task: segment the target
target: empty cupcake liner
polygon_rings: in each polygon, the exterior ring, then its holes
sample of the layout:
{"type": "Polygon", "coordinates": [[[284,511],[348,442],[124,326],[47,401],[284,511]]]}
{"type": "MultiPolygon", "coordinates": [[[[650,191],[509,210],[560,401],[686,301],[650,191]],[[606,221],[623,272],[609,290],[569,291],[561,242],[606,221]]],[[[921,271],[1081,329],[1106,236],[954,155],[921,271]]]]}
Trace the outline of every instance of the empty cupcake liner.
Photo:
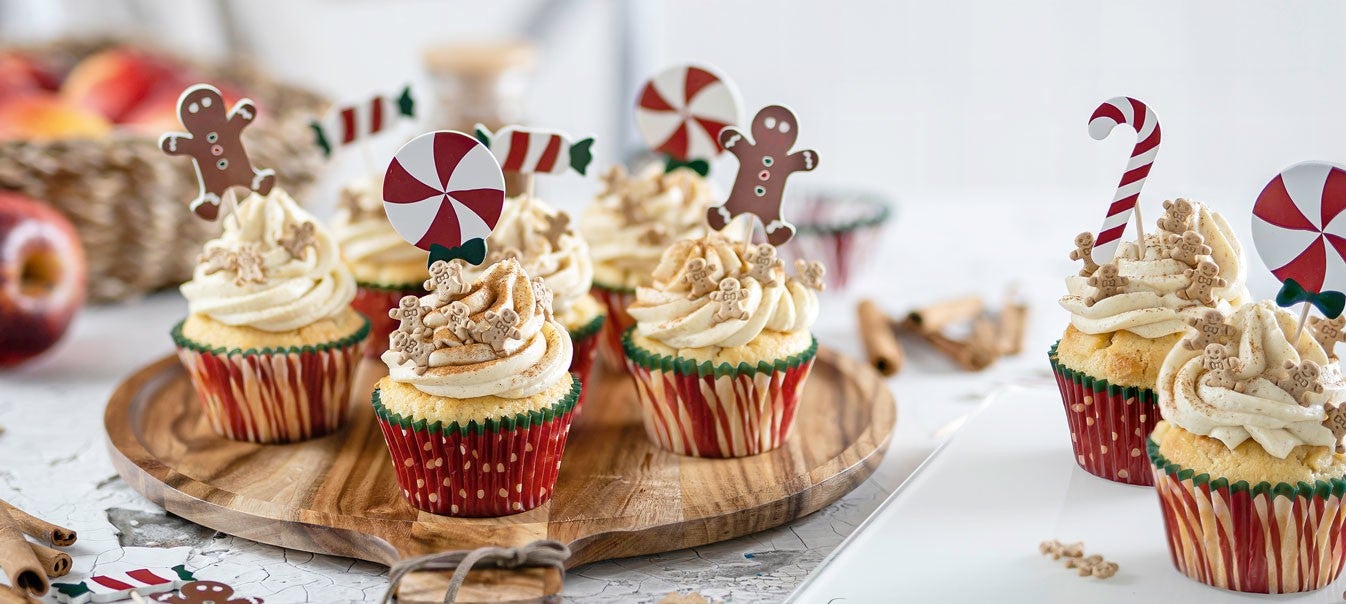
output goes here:
{"type": "Polygon", "coordinates": [[[831,287],[843,289],[861,273],[875,252],[874,247],[892,213],[892,205],[886,198],[873,194],[841,191],[805,190],[786,201],[792,209],[792,221],[797,229],[796,236],[780,248],[781,257],[792,267],[794,260],[821,261],[827,268],[824,281],[831,287]]]}
{"type": "Polygon", "coordinates": [[[574,409],[575,415],[580,413],[591,388],[591,383],[589,379],[597,354],[602,330],[606,316],[601,314],[576,330],[569,332],[573,348],[573,355],[570,368],[570,372],[578,376],[584,385],[574,409]]]}
{"type": "Polygon", "coordinates": [[[208,422],[217,434],[235,440],[262,443],[294,442],[326,435],[340,428],[348,415],[355,372],[370,328],[367,320],[357,332],[340,340],[319,345],[279,349],[236,349],[212,348],[182,336],[182,321],[171,331],[179,356],[188,373],[208,422]]]}
{"type": "Polygon", "coordinates": [[[387,286],[364,283],[358,283],[355,297],[352,302],[352,307],[366,317],[370,323],[370,337],[364,351],[365,358],[377,359],[388,349],[390,333],[398,328],[400,321],[389,316],[388,311],[398,306],[402,297],[408,295],[423,296],[427,293],[419,285],[413,284],[387,286]]]}
{"type": "Polygon", "coordinates": [[[1116,386],[1068,368],[1059,362],[1055,343],[1049,351],[1049,358],[1063,401],[1075,459],[1078,465],[1091,474],[1120,483],[1148,486],[1153,484],[1145,449],[1146,441],[1156,425],[1161,420],[1156,393],[1150,389],[1116,386]]]}
{"type": "Polygon", "coordinates": [[[635,384],[647,436],[661,448],[684,455],[718,458],[749,456],[772,450],[782,445],[792,429],[804,384],[811,370],[817,351],[816,338],[806,351],[786,358],[740,365],[700,363],[691,360],[653,353],[634,344],[631,338],[633,327],[623,335],[626,364],[635,384]]]}
{"type": "Polygon", "coordinates": [[[411,419],[390,411],[381,403],[379,389],[373,392],[373,405],[404,497],[414,507],[430,513],[459,517],[498,517],[527,511],[545,503],[552,497],[576,402],[582,389],[580,379],[574,379],[572,387],[558,402],[544,409],[509,417],[448,424],[411,419]]]}
{"type": "Polygon", "coordinates": [[[596,283],[589,292],[606,306],[608,318],[602,328],[602,340],[599,346],[599,355],[609,370],[620,370],[625,364],[622,337],[625,331],[634,325],[635,321],[625,309],[635,301],[635,289],[612,289],[596,283]]]}
{"type": "Polygon", "coordinates": [[[1223,589],[1252,593],[1288,593],[1312,591],[1326,586],[1338,577],[1346,560],[1346,543],[1343,538],[1346,508],[1343,504],[1346,481],[1289,484],[1264,482],[1251,486],[1245,481],[1231,483],[1225,478],[1214,479],[1169,462],[1160,454],[1157,442],[1147,442],[1147,452],[1160,502],[1171,559],[1178,570],[1194,580],[1223,589]]]}

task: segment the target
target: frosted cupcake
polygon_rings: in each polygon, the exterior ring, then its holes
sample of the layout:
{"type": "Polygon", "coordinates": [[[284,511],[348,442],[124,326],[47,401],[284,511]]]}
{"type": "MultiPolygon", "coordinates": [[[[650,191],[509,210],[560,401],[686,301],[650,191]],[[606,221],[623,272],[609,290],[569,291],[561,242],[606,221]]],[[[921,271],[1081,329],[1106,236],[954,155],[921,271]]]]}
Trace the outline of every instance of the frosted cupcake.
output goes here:
{"type": "Polygon", "coordinates": [[[581,384],[569,371],[573,350],[565,328],[553,316],[550,289],[532,278],[513,257],[491,265],[473,284],[463,282],[461,261],[434,263],[434,291],[421,298],[407,297],[399,307],[400,325],[390,336],[390,349],[381,356],[390,373],[379,382],[372,401],[404,496],[414,507],[431,513],[470,517],[500,516],[533,509],[551,497],[581,384]]]}
{"type": "Polygon", "coordinates": [[[1068,292],[1059,302],[1072,315],[1070,324],[1049,355],[1066,410],[1076,460],[1087,472],[1121,483],[1148,485],[1151,479],[1144,457],[1133,452],[1142,450],[1147,436],[1159,420],[1154,387],[1163,361],[1191,322],[1200,320],[1206,310],[1217,309],[1227,313],[1246,298],[1246,258],[1226,219],[1201,204],[1180,200],[1165,203],[1165,214],[1158,222],[1158,231],[1147,234],[1143,250],[1134,241],[1122,242],[1115,259],[1099,268],[1089,257],[1093,238],[1087,233],[1077,236],[1075,258],[1084,258],[1084,269],[1066,280],[1068,292]]]}
{"type": "Polygon", "coordinates": [[[206,243],[191,281],[180,286],[189,306],[189,316],[173,328],[173,337],[212,429],[228,438],[262,443],[289,442],[320,436],[338,429],[347,416],[354,373],[370,324],[350,307],[357,287],[330,234],[278,187],[265,197],[254,194],[239,204],[239,211],[225,218],[222,236],[206,243]]]}
{"type": "MultiPolygon", "coordinates": [[[[597,352],[600,330],[606,317],[606,307],[589,293],[592,286],[594,269],[588,246],[571,225],[568,215],[535,198],[507,200],[501,216],[488,240],[492,261],[509,257],[517,258],[530,276],[541,279],[554,296],[552,304],[556,320],[568,331],[574,350],[570,370],[586,384],[597,352]]],[[[478,267],[466,267],[467,276],[475,278],[483,271],[478,267]]],[[[576,408],[577,414],[589,389],[586,387],[576,408]]]]}
{"type": "Polygon", "coordinates": [[[1171,556],[1176,567],[1191,578],[1219,588],[1252,593],[1280,593],[1308,591],[1324,587],[1338,576],[1345,560],[1342,528],[1346,518],[1346,456],[1342,455],[1341,437],[1346,433],[1346,389],[1338,366],[1307,331],[1295,338],[1296,318],[1267,301],[1241,306],[1226,323],[1213,316],[1206,329],[1192,330],[1191,344],[1175,347],[1163,362],[1158,381],[1159,404],[1163,419],[1148,442],[1148,457],[1160,499],[1171,556]]]}
{"type": "Polygon", "coordinates": [[[651,284],[651,275],[665,250],[673,241],[705,234],[705,211],[713,202],[711,190],[704,178],[690,169],[681,168],[665,173],[662,165],[652,165],[633,176],[628,176],[623,168],[615,166],[603,177],[605,188],[586,209],[581,219],[581,232],[590,247],[595,267],[593,294],[607,306],[609,319],[604,329],[603,355],[616,367],[621,366],[621,334],[634,323],[626,309],[634,299],[636,287],[651,284]]]}
{"type": "Polygon", "coordinates": [[[635,381],[648,436],[661,447],[681,454],[705,457],[740,457],[777,449],[790,434],[803,386],[816,354],[816,341],[809,331],[819,312],[816,290],[822,288],[823,270],[818,263],[800,263],[800,276],[788,276],[769,245],[752,246],[713,235],[675,242],[663,255],[652,275],[652,286],[638,288],[630,312],[637,322],[623,337],[627,366],[635,381]]]}
{"type": "Polygon", "coordinates": [[[428,253],[405,241],[393,228],[382,207],[382,179],[365,179],[344,187],[340,194],[340,203],[332,224],[332,230],[346,264],[355,276],[357,287],[353,306],[371,322],[371,336],[365,352],[367,357],[376,358],[386,350],[387,337],[397,324],[388,314],[404,295],[424,295],[423,283],[429,276],[426,269],[428,253]]]}

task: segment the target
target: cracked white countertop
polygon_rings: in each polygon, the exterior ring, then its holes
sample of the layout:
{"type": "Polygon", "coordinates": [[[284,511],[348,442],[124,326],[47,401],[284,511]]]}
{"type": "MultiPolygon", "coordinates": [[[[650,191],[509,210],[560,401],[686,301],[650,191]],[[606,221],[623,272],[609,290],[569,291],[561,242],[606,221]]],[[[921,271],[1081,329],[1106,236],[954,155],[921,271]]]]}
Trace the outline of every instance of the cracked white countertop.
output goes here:
{"type": "MultiPolygon", "coordinates": [[[[889,381],[898,399],[898,423],[886,458],[873,477],[839,501],[810,516],[769,531],[721,543],[656,555],[595,563],[572,570],[566,577],[564,596],[582,602],[656,601],[672,592],[698,592],[712,601],[781,602],[915,468],[984,396],[1005,383],[1049,380],[1045,352],[1067,320],[1054,303],[1073,264],[1066,259],[1074,233],[1094,223],[1101,204],[1083,208],[1041,202],[1041,196],[1010,198],[1002,193],[991,196],[932,196],[902,204],[875,254],[881,259],[850,292],[826,294],[824,316],[815,330],[821,342],[850,354],[860,355],[853,310],[858,297],[874,297],[892,314],[932,301],[975,292],[997,306],[1005,285],[1015,280],[1033,309],[1025,352],[978,374],[962,373],[924,345],[906,340],[907,365],[901,375],[889,381]],[[969,209],[961,226],[964,245],[933,225],[945,220],[950,201],[969,209]],[[1048,232],[1030,229],[1004,230],[1004,224],[1043,224],[1048,232]],[[913,262],[923,256],[937,261],[913,262]]],[[[29,364],[0,373],[0,497],[30,512],[80,532],[69,581],[122,564],[170,566],[183,563],[199,577],[228,582],[242,595],[264,598],[268,604],[295,602],[354,602],[374,600],[386,586],[385,569],[375,564],[287,550],[222,535],[165,514],[116,476],[105,450],[102,410],[114,387],[133,370],[172,351],[168,328],[185,313],[185,302],[173,291],[136,302],[86,309],[58,348],[29,364]]]]}

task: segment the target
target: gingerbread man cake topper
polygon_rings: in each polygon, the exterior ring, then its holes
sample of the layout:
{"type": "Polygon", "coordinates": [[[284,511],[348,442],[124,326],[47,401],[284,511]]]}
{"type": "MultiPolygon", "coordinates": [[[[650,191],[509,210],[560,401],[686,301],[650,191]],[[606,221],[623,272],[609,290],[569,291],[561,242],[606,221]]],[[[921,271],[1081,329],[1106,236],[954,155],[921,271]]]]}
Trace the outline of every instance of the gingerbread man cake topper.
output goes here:
{"type": "Polygon", "coordinates": [[[276,183],[274,170],[254,168],[241,141],[242,130],[257,118],[257,109],[250,99],[241,99],[229,110],[219,90],[207,84],[196,84],[186,89],[180,97],[177,106],[179,119],[187,133],[165,133],[160,140],[160,148],[169,155],[188,155],[193,160],[199,185],[199,195],[189,205],[199,217],[212,221],[217,218],[226,193],[233,187],[241,187],[262,195],[268,195],[276,183]]]}
{"type": "Polygon", "coordinates": [[[730,126],[720,132],[719,139],[724,148],[738,158],[740,165],[730,195],[724,203],[707,209],[707,221],[711,228],[718,230],[725,228],[734,218],[742,214],[750,214],[761,220],[768,240],[772,245],[780,246],[793,238],[796,228],[782,216],[783,193],[788,176],[796,172],[816,169],[819,160],[817,152],[808,149],[790,153],[798,137],[798,122],[793,112],[784,106],[772,105],[761,109],[753,119],[750,139],[736,127],[730,126]]]}

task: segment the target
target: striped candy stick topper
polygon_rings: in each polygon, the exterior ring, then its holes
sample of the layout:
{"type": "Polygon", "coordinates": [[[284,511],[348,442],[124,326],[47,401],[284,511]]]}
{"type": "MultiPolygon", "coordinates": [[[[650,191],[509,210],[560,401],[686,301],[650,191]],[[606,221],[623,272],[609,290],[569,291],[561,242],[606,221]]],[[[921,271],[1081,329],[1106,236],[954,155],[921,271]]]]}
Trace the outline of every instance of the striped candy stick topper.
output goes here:
{"type": "Polygon", "coordinates": [[[193,574],[181,564],[170,568],[151,569],[143,568],[120,572],[111,572],[93,575],[79,583],[53,583],[52,587],[56,590],[56,599],[63,604],[79,604],[117,602],[130,598],[132,593],[143,595],[171,591],[195,579],[193,574]]]}
{"type": "Polygon", "coordinates": [[[337,146],[345,146],[382,132],[399,119],[415,117],[415,100],[408,85],[394,98],[383,95],[376,95],[362,103],[335,107],[324,119],[311,121],[310,126],[314,133],[316,146],[322,151],[325,157],[330,157],[337,146]]]}
{"type": "MultiPolygon", "coordinates": [[[[1137,132],[1137,140],[1104,221],[1094,243],[1094,259],[1101,265],[1113,260],[1132,213],[1137,210],[1140,193],[1147,178],[1157,153],[1161,132],[1157,118],[1152,110],[1141,101],[1128,97],[1115,97],[1106,101],[1095,110],[1089,121],[1089,133],[1096,141],[1105,139],[1117,125],[1127,124],[1137,132]]],[[[1142,247],[1144,235],[1143,229],[1138,220],[1137,228],[1142,247]]]]}
{"type": "Polygon", "coordinates": [[[570,169],[584,176],[592,159],[592,147],[595,140],[591,137],[573,143],[567,134],[558,131],[510,125],[493,133],[485,126],[478,123],[475,127],[475,137],[495,155],[503,172],[560,174],[570,169]]]}

